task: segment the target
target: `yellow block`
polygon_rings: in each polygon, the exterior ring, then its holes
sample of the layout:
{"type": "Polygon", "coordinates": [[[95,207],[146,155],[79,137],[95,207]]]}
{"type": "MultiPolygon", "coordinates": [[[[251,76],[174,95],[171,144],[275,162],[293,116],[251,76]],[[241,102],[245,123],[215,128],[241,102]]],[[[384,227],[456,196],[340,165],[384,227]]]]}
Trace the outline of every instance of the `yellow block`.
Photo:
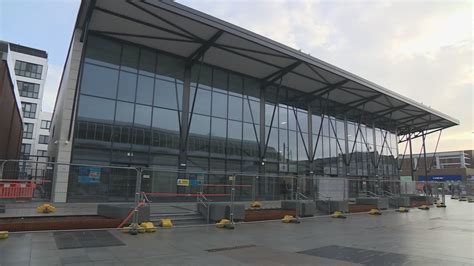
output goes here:
{"type": "Polygon", "coordinates": [[[285,215],[283,219],[282,220],[283,223],[289,223],[297,219],[291,215],[285,215]]]}
{"type": "Polygon", "coordinates": [[[251,203],[251,208],[261,208],[261,203],[257,201],[255,201],[251,203]]]}
{"type": "Polygon", "coordinates": [[[346,218],[346,216],[342,213],[344,212],[339,211],[335,211],[331,216],[333,218],[346,218]]]}
{"type": "Polygon", "coordinates": [[[166,219],[162,219],[161,218],[160,223],[159,225],[164,228],[171,228],[173,227],[173,223],[172,223],[171,219],[165,218],[166,219]]]}
{"type": "Polygon", "coordinates": [[[371,209],[369,212],[370,215],[381,215],[381,214],[380,210],[376,209],[371,209]]]}
{"type": "Polygon", "coordinates": [[[429,207],[426,205],[422,205],[418,207],[418,209],[425,210],[429,210],[429,207]]]}
{"type": "Polygon", "coordinates": [[[36,209],[38,213],[52,213],[56,211],[56,209],[53,205],[49,204],[43,204],[39,206],[36,209]]]}
{"type": "Polygon", "coordinates": [[[9,236],[8,231],[0,231],[0,239],[7,239],[8,237],[9,236]]]}
{"type": "Polygon", "coordinates": [[[141,227],[145,229],[145,232],[156,232],[156,228],[152,222],[144,222],[140,224],[140,228],[141,227]]]}
{"type": "Polygon", "coordinates": [[[405,207],[401,207],[396,211],[403,213],[409,212],[409,209],[405,207]]]}
{"type": "Polygon", "coordinates": [[[224,228],[226,224],[227,225],[230,224],[230,220],[226,219],[221,219],[217,224],[216,222],[216,227],[219,228],[224,228]]]}

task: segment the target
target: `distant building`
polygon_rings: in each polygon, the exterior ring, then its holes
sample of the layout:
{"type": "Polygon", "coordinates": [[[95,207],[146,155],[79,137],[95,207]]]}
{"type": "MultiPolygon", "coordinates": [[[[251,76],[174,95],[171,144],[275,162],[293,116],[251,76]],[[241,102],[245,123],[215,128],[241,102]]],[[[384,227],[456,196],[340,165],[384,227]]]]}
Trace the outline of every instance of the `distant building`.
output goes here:
{"type": "Polygon", "coordinates": [[[38,156],[47,158],[47,154],[52,113],[42,111],[44,89],[47,73],[48,56],[46,51],[10,43],[9,47],[11,59],[14,66],[15,80],[19,93],[23,117],[23,138],[21,148],[21,157],[25,159],[34,159],[38,156]]]}
{"type": "MultiPolygon", "coordinates": [[[[426,153],[426,169],[428,180],[439,181],[471,180],[474,178],[474,168],[472,161],[474,150],[465,150],[461,151],[454,151],[431,153],[426,153]]],[[[423,154],[413,154],[413,164],[414,172],[413,176],[414,180],[425,181],[425,162],[423,154]]],[[[402,162],[400,174],[402,178],[411,179],[410,162],[410,158],[406,155],[402,162]]]]}
{"type": "Polygon", "coordinates": [[[15,80],[15,75],[13,71],[13,65],[9,51],[8,43],[0,42],[0,160],[11,159],[19,159],[22,136],[22,125],[23,121],[19,93],[16,87],[15,80]]]}

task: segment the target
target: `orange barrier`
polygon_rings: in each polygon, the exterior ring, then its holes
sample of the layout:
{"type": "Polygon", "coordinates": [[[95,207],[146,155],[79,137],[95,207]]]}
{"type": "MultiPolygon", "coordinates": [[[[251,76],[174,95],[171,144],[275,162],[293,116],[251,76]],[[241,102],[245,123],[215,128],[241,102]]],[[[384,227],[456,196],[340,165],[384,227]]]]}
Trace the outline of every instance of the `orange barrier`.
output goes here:
{"type": "Polygon", "coordinates": [[[144,201],[140,201],[137,206],[133,209],[132,209],[128,215],[117,227],[118,228],[122,228],[132,217],[135,212],[139,210],[138,209],[144,206],[145,204],[145,202],[144,201]]]}
{"type": "Polygon", "coordinates": [[[158,192],[145,192],[142,194],[153,196],[175,197],[192,197],[203,196],[207,197],[214,196],[230,196],[231,194],[218,193],[210,194],[191,193],[176,193],[158,192]]]}
{"type": "Polygon", "coordinates": [[[0,185],[0,198],[8,199],[23,198],[27,198],[31,199],[33,196],[34,191],[36,188],[36,184],[30,181],[27,181],[15,180],[15,182],[3,182],[3,179],[0,185]]]}

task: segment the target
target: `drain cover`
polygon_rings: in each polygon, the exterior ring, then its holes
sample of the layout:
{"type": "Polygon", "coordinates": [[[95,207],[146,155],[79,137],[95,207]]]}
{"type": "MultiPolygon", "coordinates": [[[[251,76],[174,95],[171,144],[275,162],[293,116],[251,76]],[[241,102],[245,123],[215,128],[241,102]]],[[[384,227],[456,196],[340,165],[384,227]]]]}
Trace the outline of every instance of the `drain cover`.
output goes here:
{"type": "Polygon", "coordinates": [[[87,231],[65,232],[55,232],[53,235],[58,249],[64,249],[85,248],[98,247],[119,246],[126,245],[109,232],[102,230],[97,231],[87,231]]]}

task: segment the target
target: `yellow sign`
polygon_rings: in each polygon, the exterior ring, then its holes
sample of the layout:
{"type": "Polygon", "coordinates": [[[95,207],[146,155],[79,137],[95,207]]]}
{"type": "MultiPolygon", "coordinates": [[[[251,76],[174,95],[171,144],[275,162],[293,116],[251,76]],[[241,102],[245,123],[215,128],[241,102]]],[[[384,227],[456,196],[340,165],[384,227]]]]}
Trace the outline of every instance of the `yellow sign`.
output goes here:
{"type": "Polygon", "coordinates": [[[189,179],[177,179],[177,185],[180,186],[189,186],[189,179]]]}

